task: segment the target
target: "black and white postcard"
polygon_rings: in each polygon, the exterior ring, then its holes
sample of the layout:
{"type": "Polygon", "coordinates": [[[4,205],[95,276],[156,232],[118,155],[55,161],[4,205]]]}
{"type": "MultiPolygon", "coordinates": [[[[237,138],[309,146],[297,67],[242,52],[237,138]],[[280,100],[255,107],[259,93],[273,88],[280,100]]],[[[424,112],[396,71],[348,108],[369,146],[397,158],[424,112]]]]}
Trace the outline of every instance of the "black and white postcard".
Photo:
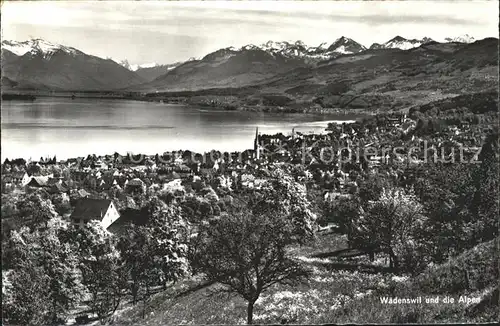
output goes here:
{"type": "Polygon", "coordinates": [[[381,324],[490,323],[499,322],[499,70],[499,1],[1,1],[1,175],[2,325],[110,325],[381,324]]]}

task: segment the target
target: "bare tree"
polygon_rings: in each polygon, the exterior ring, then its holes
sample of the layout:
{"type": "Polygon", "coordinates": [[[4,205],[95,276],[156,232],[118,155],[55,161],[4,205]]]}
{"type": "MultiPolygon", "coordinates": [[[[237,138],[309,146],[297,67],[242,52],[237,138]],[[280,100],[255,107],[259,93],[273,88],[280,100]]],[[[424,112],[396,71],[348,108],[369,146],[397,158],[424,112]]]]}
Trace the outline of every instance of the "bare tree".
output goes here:
{"type": "Polygon", "coordinates": [[[247,323],[252,325],[254,304],[263,291],[276,284],[296,284],[308,276],[308,272],[297,263],[286,255],[286,246],[292,242],[290,223],[278,214],[253,214],[243,211],[222,217],[211,225],[204,227],[199,234],[202,245],[193,263],[198,270],[202,271],[210,281],[218,282],[226,286],[223,291],[240,294],[248,302],[247,313],[247,323]]]}

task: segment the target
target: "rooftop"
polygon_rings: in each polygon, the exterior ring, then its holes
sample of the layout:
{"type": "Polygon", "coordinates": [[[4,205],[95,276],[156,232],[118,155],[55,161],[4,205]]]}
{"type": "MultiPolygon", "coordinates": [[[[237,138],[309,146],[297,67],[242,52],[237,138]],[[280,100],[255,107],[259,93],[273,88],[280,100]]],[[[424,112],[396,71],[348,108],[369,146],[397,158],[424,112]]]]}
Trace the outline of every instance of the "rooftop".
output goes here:
{"type": "Polygon", "coordinates": [[[111,200],[103,199],[98,199],[82,198],[77,201],[75,208],[71,216],[72,219],[84,219],[88,220],[93,219],[101,219],[107,211],[112,202],[111,200]]]}

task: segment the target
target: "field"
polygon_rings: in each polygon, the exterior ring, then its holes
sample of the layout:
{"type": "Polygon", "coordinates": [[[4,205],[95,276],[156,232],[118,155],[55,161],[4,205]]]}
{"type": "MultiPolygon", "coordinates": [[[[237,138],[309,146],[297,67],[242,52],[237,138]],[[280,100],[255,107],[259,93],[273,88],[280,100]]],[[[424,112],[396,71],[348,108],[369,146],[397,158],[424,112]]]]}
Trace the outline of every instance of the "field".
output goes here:
{"type": "MultiPolygon", "coordinates": [[[[302,262],[311,270],[312,274],[308,282],[293,288],[282,286],[273,287],[263,294],[255,304],[254,315],[254,322],[258,324],[271,324],[290,323],[294,324],[333,323],[386,323],[439,322],[480,322],[495,319],[495,252],[497,246],[494,241],[482,244],[442,265],[433,267],[415,278],[403,275],[398,277],[387,271],[387,259],[381,255],[370,265],[365,256],[344,260],[337,258],[312,258],[313,255],[347,248],[345,236],[334,234],[319,235],[315,243],[290,249],[290,254],[302,262]],[[380,297],[416,298],[421,297],[424,302],[420,304],[387,304],[381,303],[380,297]],[[435,303],[425,303],[425,298],[434,298],[438,292],[442,303],[446,292],[455,299],[455,304],[435,303]],[[450,273],[450,270],[470,270],[469,285],[464,284],[457,273],[450,273]],[[482,299],[482,304],[465,303],[459,302],[460,296],[482,299]],[[481,282],[478,274],[492,276],[481,282]],[[350,266],[354,266],[358,270],[350,271],[350,266]],[[371,270],[361,266],[373,266],[371,270]],[[456,284],[454,288],[449,284],[456,284]]],[[[203,281],[199,276],[174,285],[166,291],[155,295],[148,301],[145,311],[142,302],[134,307],[128,306],[121,310],[115,318],[114,323],[124,325],[205,324],[246,324],[246,302],[239,297],[219,292],[220,286],[215,284],[202,287],[203,281]]],[[[498,289],[496,299],[498,304],[498,289]]]]}

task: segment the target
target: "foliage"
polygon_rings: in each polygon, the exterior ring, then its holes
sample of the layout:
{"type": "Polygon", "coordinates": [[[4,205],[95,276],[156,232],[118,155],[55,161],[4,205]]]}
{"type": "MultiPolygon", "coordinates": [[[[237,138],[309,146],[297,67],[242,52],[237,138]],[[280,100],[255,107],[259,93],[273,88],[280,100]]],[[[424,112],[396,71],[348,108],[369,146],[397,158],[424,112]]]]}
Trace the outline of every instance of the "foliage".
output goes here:
{"type": "Polygon", "coordinates": [[[17,209],[17,202],[19,201],[19,197],[11,194],[2,194],[1,205],[1,218],[3,219],[11,217],[17,217],[19,213],[17,209]]]}
{"type": "Polygon", "coordinates": [[[427,166],[425,174],[415,180],[415,191],[423,205],[428,217],[424,227],[425,231],[423,235],[427,254],[436,262],[441,262],[479,243],[493,239],[498,233],[498,149],[495,144],[499,135],[492,134],[486,140],[479,157],[480,164],[436,164],[427,166]]]}
{"type": "Polygon", "coordinates": [[[65,194],[56,194],[51,196],[51,200],[53,204],[55,210],[58,214],[58,215],[62,216],[71,212],[70,197],[65,194]]]}
{"type": "Polygon", "coordinates": [[[57,213],[54,206],[50,200],[47,195],[41,192],[34,192],[36,193],[27,194],[22,198],[18,201],[17,208],[19,212],[20,217],[31,227],[36,227],[41,225],[56,217],[57,213]]]}
{"type": "Polygon", "coordinates": [[[367,203],[369,201],[377,200],[384,189],[388,189],[392,186],[389,180],[384,177],[384,176],[376,174],[369,174],[359,183],[359,192],[358,196],[363,203],[367,203]]]}
{"type": "Polygon", "coordinates": [[[213,217],[216,212],[221,210],[217,207],[216,209],[217,204],[213,202],[206,198],[201,197],[193,194],[187,194],[183,199],[181,203],[183,214],[187,217],[189,221],[194,223],[198,223],[202,221],[207,220],[211,217],[213,217]]]}
{"type": "Polygon", "coordinates": [[[333,223],[337,225],[341,233],[345,233],[349,234],[351,229],[352,223],[358,218],[360,211],[360,204],[356,198],[346,198],[342,197],[334,200],[328,200],[323,203],[323,216],[322,220],[324,224],[333,223]]]}
{"type": "Polygon", "coordinates": [[[89,304],[91,309],[98,317],[102,321],[117,309],[123,295],[122,291],[126,286],[126,279],[123,274],[123,268],[121,258],[116,246],[116,240],[110,233],[103,229],[99,222],[95,221],[91,221],[85,228],[75,230],[74,237],[78,246],[78,251],[80,263],[80,268],[82,276],[82,282],[90,296],[89,304]]]}
{"type": "Polygon", "coordinates": [[[476,223],[474,223],[474,243],[477,243],[490,240],[498,235],[498,229],[499,199],[498,195],[499,185],[499,155],[500,151],[498,147],[499,134],[497,132],[488,136],[481,150],[479,157],[480,164],[475,172],[473,176],[476,189],[474,196],[472,211],[476,214],[476,223]]]}
{"type": "Polygon", "coordinates": [[[311,210],[311,205],[308,199],[305,186],[295,181],[293,177],[281,170],[278,169],[273,172],[271,177],[267,183],[260,189],[252,190],[247,196],[249,197],[248,204],[253,213],[258,215],[268,213],[270,210],[276,212],[274,218],[284,218],[286,222],[290,225],[289,234],[295,241],[303,243],[314,236],[314,228],[317,217],[315,213],[311,210]]]}
{"type": "Polygon", "coordinates": [[[160,284],[166,287],[167,283],[178,279],[188,273],[186,238],[187,234],[186,225],[181,216],[178,208],[167,206],[156,198],[152,198],[148,207],[149,223],[145,226],[137,226],[120,239],[119,248],[124,262],[125,272],[129,280],[129,284],[135,304],[140,292],[144,292],[144,301],[149,296],[151,287],[160,284]]]}
{"type": "Polygon", "coordinates": [[[270,94],[265,94],[267,95],[262,95],[262,101],[263,105],[276,106],[284,106],[288,104],[293,101],[293,100],[288,97],[284,95],[270,94]]]}
{"type": "Polygon", "coordinates": [[[355,222],[354,235],[355,243],[362,248],[367,246],[388,253],[391,259],[391,265],[397,271],[401,269],[405,271],[417,271],[421,268],[425,267],[425,262],[421,253],[422,249],[418,239],[426,218],[423,215],[423,208],[416,197],[412,192],[406,192],[402,189],[395,189],[389,190],[383,190],[378,200],[369,203],[364,209],[359,219],[355,222]]]}
{"type": "Polygon", "coordinates": [[[14,270],[12,279],[13,295],[11,300],[4,306],[3,311],[8,322],[14,324],[28,324],[40,321],[54,323],[64,319],[67,315],[69,310],[75,306],[81,298],[82,292],[81,280],[77,271],[78,260],[74,250],[70,244],[64,241],[67,237],[67,223],[59,219],[55,218],[49,221],[46,228],[33,231],[23,227],[20,231],[14,231],[11,238],[15,252],[19,255],[12,265],[14,270]],[[32,277],[28,282],[21,272],[32,277]],[[38,307],[36,311],[30,306],[38,307]]]}
{"type": "Polygon", "coordinates": [[[24,264],[24,270],[13,270],[4,278],[3,283],[6,288],[2,293],[2,307],[3,323],[15,325],[40,325],[46,323],[48,320],[45,312],[50,311],[49,303],[46,299],[48,292],[49,280],[41,267],[33,266],[34,261],[29,261],[24,264]],[[8,282],[10,286],[4,284],[8,282]]]}
{"type": "Polygon", "coordinates": [[[424,207],[427,217],[424,228],[423,236],[425,243],[427,255],[435,262],[442,262],[450,256],[458,253],[468,246],[471,236],[471,225],[473,218],[470,206],[475,189],[472,183],[472,175],[473,169],[472,165],[456,164],[440,165],[428,166],[426,174],[416,180],[414,188],[417,196],[424,207]]]}

